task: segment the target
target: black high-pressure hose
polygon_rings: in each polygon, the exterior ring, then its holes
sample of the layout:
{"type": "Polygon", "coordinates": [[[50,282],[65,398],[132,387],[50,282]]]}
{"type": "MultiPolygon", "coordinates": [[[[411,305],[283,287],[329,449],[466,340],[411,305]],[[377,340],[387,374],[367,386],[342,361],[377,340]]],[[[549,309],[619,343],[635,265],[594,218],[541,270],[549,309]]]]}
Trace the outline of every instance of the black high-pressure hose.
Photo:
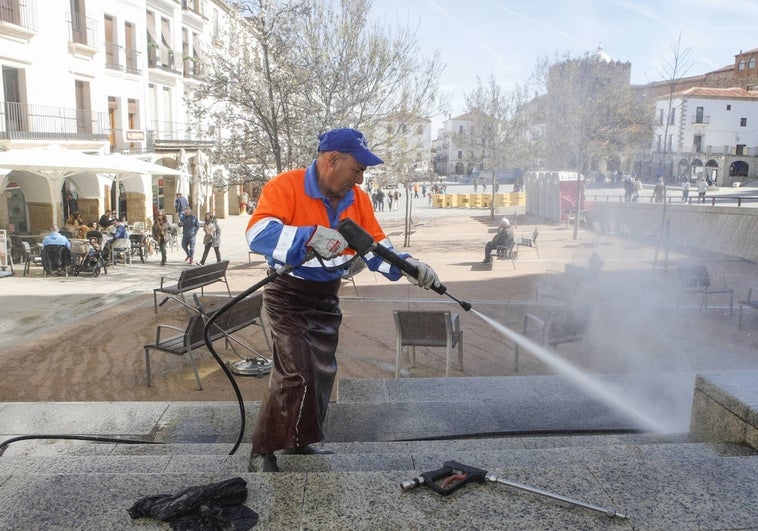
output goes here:
{"type": "MultiPolygon", "coordinates": [[[[291,266],[286,266],[273,273],[233,298],[210,317],[204,325],[204,340],[209,351],[226,375],[234,390],[239,404],[241,419],[241,426],[239,435],[235,445],[228,455],[233,455],[239,447],[245,428],[245,415],[244,404],[240,390],[231,372],[212,346],[209,330],[219,316],[226,312],[237,303],[253,293],[277,277],[287,273],[295,268],[291,266]]],[[[165,444],[161,442],[133,439],[112,438],[95,436],[55,434],[39,435],[32,434],[14,437],[0,443],[0,455],[1,457],[9,445],[17,441],[38,439],[75,440],[128,444],[165,444]]],[[[316,254],[311,252],[306,255],[304,262],[313,258],[316,254]]]]}
{"type": "Polygon", "coordinates": [[[206,346],[220,367],[221,367],[233,388],[238,402],[240,414],[240,428],[238,436],[234,446],[228,455],[233,455],[236,451],[241,443],[244,434],[245,426],[245,407],[241,392],[232,373],[214,349],[212,345],[211,332],[211,328],[219,317],[230,309],[236,304],[276,278],[289,272],[292,268],[290,265],[285,267],[269,275],[260,281],[231,299],[230,301],[225,304],[208,319],[204,326],[203,335],[206,346]]]}
{"type": "MultiPolygon", "coordinates": [[[[272,273],[254,285],[240,293],[225,304],[208,319],[204,326],[203,335],[207,348],[224,372],[233,387],[238,403],[240,414],[240,428],[238,436],[234,446],[228,455],[233,455],[236,451],[241,443],[244,434],[246,421],[245,418],[245,407],[241,392],[232,373],[217,353],[213,347],[210,334],[211,328],[219,317],[233,307],[233,306],[273,280],[288,273],[293,270],[296,266],[287,265],[272,273]]],[[[359,257],[356,255],[349,261],[336,268],[327,268],[313,250],[307,253],[305,259],[298,265],[301,265],[315,257],[319,260],[326,269],[342,269],[359,257]]]]}
{"type": "MultiPolygon", "coordinates": [[[[224,372],[231,384],[238,402],[240,414],[240,430],[235,444],[228,455],[233,455],[238,448],[244,435],[245,425],[245,408],[241,392],[232,373],[213,347],[210,332],[217,319],[239,302],[278,277],[287,274],[297,266],[286,265],[231,299],[210,317],[205,323],[203,333],[204,340],[209,351],[224,372]]],[[[345,268],[356,259],[370,251],[375,253],[387,261],[414,277],[418,278],[418,268],[404,260],[388,249],[373,241],[372,237],[350,219],[346,217],[340,224],[338,229],[349,245],[357,254],[349,261],[335,269],[345,268]]],[[[99,442],[111,442],[127,444],[164,444],[162,442],[75,435],[26,435],[9,439],[0,443],[0,457],[8,445],[16,441],[34,439],[62,439],[85,440],[99,442]]],[[[451,295],[443,284],[431,288],[438,293],[446,295],[458,303],[468,312],[472,305],[451,295]]],[[[316,257],[327,270],[321,259],[311,250],[300,265],[316,257]]]]}

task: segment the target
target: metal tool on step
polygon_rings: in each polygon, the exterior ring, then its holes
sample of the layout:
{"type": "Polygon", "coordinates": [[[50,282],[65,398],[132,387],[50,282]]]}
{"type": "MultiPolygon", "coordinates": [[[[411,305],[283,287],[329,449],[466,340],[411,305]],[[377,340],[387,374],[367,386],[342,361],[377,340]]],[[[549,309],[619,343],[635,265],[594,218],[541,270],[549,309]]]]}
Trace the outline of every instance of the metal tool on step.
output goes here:
{"type": "Polygon", "coordinates": [[[415,478],[401,482],[402,491],[408,491],[420,486],[427,486],[439,494],[445,496],[449,495],[471,482],[477,482],[482,483],[486,481],[495,482],[523,491],[536,494],[602,513],[611,518],[629,519],[627,515],[620,513],[612,508],[608,508],[589,503],[544,490],[501,478],[482,469],[462,464],[455,461],[445,461],[442,468],[424,473],[415,478]]]}
{"type": "MultiPolygon", "coordinates": [[[[417,267],[405,260],[389,249],[374,241],[372,237],[353,221],[349,218],[345,218],[340,223],[337,229],[347,242],[351,249],[361,256],[368,252],[372,252],[391,264],[397,267],[414,278],[418,278],[419,271],[417,267]]],[[[460,300],[447,292],[447,288],[441,283],[437,286],[429,288],[442,295],[446,295],[455,301],[466,311],[471,310],[471,304],[465,301],[460,300]]]]}

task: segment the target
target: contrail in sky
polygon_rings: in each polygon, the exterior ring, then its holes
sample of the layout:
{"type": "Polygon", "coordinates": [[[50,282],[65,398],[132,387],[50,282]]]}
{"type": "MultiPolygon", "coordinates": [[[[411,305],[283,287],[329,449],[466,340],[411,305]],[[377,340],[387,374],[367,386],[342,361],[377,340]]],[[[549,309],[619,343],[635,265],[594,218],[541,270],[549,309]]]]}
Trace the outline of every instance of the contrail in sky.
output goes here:
{"type": "Polygon", "coordinates": [[[579,45],[584,49],[593,48],[586,43],[559,29],[544,23],[539,20],[528,17],[520,13],[516,12],[496,3],[490,2],[490,5],[512,16],[520,18],[531,24],[542,28],[550,32],[560,36],[579,45]]]}
{"type": "MultiPolygon", "coordinates": [[[[476,40],[481,48],[486,51],[499,66],[504,70],[508,70],[509,66],[502,60],[503,55],[501,51],[495,50],[491,47],[483,40],[477,37],[476,40]]],[[[460,24],[460,21],[455,20],[449,13],[434,0],[426,0],[426,3],[435,10],[452,25],[456,26],[460,24]]]]}

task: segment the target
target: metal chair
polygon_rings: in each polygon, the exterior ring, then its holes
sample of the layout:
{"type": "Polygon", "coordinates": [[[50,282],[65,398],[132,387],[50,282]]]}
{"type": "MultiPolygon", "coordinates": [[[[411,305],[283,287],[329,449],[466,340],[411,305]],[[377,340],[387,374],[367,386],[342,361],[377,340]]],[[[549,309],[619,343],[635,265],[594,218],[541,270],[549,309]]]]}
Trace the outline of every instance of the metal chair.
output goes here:
{"type": "Polygon", "coordinates": [[[42,249],[40,255],[44,272],[43,276],[47,276],[57,274],[62,274],[68,277],[70,266],[71,268],[71,254],[69,248],[65,245],[45,245],[42,249]]]}
{"type": "Polygon", "coordinates": [[[23,276],[27,276],[31,265],[39,266],[43,266],[40,248],[36,245],[32,246],[27,241],[21,241],[20,244],[23,251],[21,259],[21,263],[23,263],[23,276]]]}
{"type": "Polygon", "coordinates": [[[111,258],[111,262],[114,266],[117,262],[118,255],[122,255],[125,263],[131,264],[131,243],[128,237],[113,240],[110,244],[111,258]]]}
{"type": "Polygon", "coordinates": [[[167,246],[170,251],[174,251],[178,250],[179,246],[178,241],[178,225],[170,224],[168,233],[167,246]]]}
{"type": "Polygon", "coordinates": [[[519,242],[517,242],[516,252],[518,255],[519,247],[524,247],[533,248],[535,251],[538,259],[540,258],[539,251],[537,244],[537,239],[539,235],[539,232],[537,228],[535,228],[530,238],[522,237],[519,242]]]}
{"type": "Polygon", "coordinates": [[[397,311],[393,311],[396,330],[396,365],[395,378],[399,378],[400,370],[400,360],[403,347],[410,347],[409,357],[410,367],[415,367],[415,346],[440,347],[446,347],[446,367],[445,376],[450,377],[453,347],[458,346],[458,370],[463,371],[463,354],[462,333],[458,314],[447,311],[397,311]]]}
{"type": "MultiPolygon", "coordinates": [[[[590,309],[582,307],[569,307],[550,312],[546,319],[528,313],[523,316],[522,335],[525,337],[535,339],[540,345],[554,347],[562,343],[574,342],[582,340],[588,328],[591,316],[590,309]]],[[[519,342],[514,342],[514,373],[519,371],[519,361],[520,347],[519,342]]]]}
{"type": "Polygon", "coordinates": [[[129,234],[130,248],[130,255],[135,257],[135,255],[139,256],[141,263],[144,263],[147,257],[146,242],[146,235],[142,233],[135,233],[129,234]]]}
{"type": "Polygon", "coordinates": [[[507,245],[497,246],[496,250],[496,254],[499,259],[510,259],[512,263],[514,270],[516,269],[516,261],[518,257],[518,247],[515,241],[507,245]]]}

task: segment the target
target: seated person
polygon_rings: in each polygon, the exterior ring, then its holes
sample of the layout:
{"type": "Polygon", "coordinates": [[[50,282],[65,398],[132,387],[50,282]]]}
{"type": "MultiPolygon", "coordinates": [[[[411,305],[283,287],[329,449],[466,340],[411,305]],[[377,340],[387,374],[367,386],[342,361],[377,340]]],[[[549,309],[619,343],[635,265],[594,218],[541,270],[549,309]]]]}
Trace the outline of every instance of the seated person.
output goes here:
{"type": "Polygon", "coordinates": [[[128,234],[126,225],[120,220],[115,220],[114,224],[115,228],[113,235],[114,240],[117,239],[128,238],[128,234]]]}
{"type": "Polygon", "coordinates": [[[113,224],[114,220],[112,216],[111,210],[106,210],[104,214],[100,217],[98,224],[104,229],[108,228],[109,226],[113,224]]]}
{"type": "Polygon", "coordinates": [[[63,274],[63,268],[67,266],[64,253],[61,253],[50,250],[55,247],[65,247],[66,253],[70,258],[70,252],[71,244],[69,240],[59,232],[58,226],[54,224],[50,227],[51,232],[43,239],[43,264],[50,273],[63,274]]]}
{"type": "Polygon", "coordinates": [[[72,213],[66,220],[65,225],[65,229],[73,235],[78,235],[79,231],[79,221],[77,218],[78,213],[72,213]]]}
{"type": "Polygon", "coordinates": [[[71,245],[69,240],[59,232],[59,227],[55,224],[50,227],[50,232],[43,240],[43,247],[51,245],[63,245],[70,249],[71,245]]]}
{"type": "Polygon", "coordinates": [[[497,232],[490,242],[487,242],[485,249],[485,255],[483,263],[491,263],[491,253],[499,247],[511,247],[515,242],[515,232],[508,219],[503,217],[497,231],[497,232]]]}
{"type": "Polygon", "coordinates": [[[95,237],[90,237],[89,241],[91,248],[88,254],[89,255],[94,255],[98,254],[101,250],[101,247],[99,239],[95,237]]]}

